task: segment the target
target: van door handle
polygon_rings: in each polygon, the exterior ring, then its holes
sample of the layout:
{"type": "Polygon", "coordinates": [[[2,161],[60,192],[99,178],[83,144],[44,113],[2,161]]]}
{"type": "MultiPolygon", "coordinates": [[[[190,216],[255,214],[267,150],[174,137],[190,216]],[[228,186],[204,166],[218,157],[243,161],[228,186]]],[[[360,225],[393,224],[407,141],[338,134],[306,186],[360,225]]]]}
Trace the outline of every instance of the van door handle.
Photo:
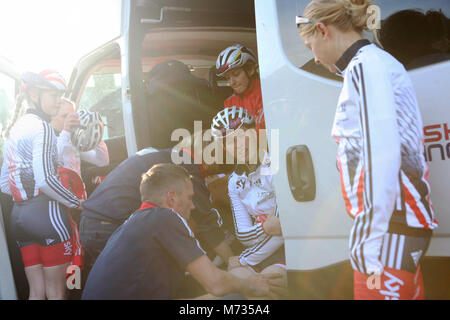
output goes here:
{"type": "Polygon", "coordinates": [[[291,193],[297,201],[304,202],[315,200],[316,188],[314,168],[311,156],[308,147],[305,145],[297,145],[289,148],[286,155],[287,172],[291,193]]]}

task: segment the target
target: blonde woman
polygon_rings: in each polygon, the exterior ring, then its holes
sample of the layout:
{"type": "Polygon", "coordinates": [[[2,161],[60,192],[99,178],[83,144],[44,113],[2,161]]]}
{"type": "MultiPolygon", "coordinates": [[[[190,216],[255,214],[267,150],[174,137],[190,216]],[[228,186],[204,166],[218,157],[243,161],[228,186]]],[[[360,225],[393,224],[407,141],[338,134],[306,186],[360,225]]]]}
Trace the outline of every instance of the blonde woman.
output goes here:
{"type": "Polygon", "coordinates": [[[65,206],[71,208],[81,208],[81,201],[73,194],[62,186],[57,173],[57,160],[56,137],[49,123],[52,117],[58,112],[61,97],[66,89],[66,84],[62,76],[55,71],[47,70],[37,74],[29,72],[24,74],[22,91],[17,100],[16,109],[11,121],[5,132],[4,157],[1,173],[0,184],[2,192],[9,194],[13,197],[14,205],[11,216],[11,229],[21,250],[25,271],[30,288],[29,299],[64,299],[66,286],[66,269],[72,257],[72,231],[65,206]]]}
{"type": "Polygon", "coordinates": [[[337,157],[346,209],[354,221],[349,240],[351,264],[354,270],[354,299],[424,299],[424,291],[420,267],[420,262],[428,247],[432,232],[437,226],[430,198],[430,186],[427,179],[428,171],[423,154],[423,143],[422,122],[415,93],[410,79],[402,64],[389,54],[362,37],[362,30],[367,29],[371,2],[366,0],[314,0],[309,3],[302,16],[295,17],[299,32],[306,46],[313,51],[315,62],[344,77],[342,90],[338,102],[332,133],[338,144],[337,157]],[[379,276],[379,289],[368,285],[378,283],[372,275],[379,276]]]}

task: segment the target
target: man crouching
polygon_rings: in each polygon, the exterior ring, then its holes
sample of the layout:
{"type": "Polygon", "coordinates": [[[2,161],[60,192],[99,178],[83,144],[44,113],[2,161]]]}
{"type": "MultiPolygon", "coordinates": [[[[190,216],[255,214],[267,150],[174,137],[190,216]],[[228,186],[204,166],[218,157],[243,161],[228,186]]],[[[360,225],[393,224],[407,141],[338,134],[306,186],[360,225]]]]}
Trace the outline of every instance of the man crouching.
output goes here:
{"type": "Polygon", "coordinates": [[[142,206],[123,224],[113,234],[92,268],[82,295],[82,299],[170,299],[183,298],[179,293],[187,270],[203,287],[207,292],[218,297],[234,292],[241,293],[245,296],[266,296],[273,299],[278,288],[278,275],[256,275],[248,279],[240,279],[218,268],[209,260],[187,223],[192,209],[193,186],[188,172],[181,166],[170,164],[157,164],[142,176],[140,187],[142,206]]]}

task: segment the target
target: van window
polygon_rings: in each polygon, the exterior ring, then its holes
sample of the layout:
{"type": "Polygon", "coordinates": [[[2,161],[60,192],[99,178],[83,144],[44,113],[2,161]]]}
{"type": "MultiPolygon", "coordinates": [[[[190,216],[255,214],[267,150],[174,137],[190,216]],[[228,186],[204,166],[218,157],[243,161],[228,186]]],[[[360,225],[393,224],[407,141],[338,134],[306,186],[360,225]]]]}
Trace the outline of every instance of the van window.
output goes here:
{"type": "Polygon", "coordinates": [[[124,127],[122,109],[121,81],[120,64],[117,72],[110,72],[106,73],[96,72],[90,75],[88,79],[81,97],[79,105],[79,109],[85,109],[98,112],[101,114],[105,126],[103,139],[109,139],[115,137],[124,136],[124,127]]]}
{"type": "MultiPolygon", "coordinates": [[[[379,32],[379,37],[383,46],[409,69],[448,60],[450,52],[449,40],[450,34],[450,2],[446,0],[430,0],[426,1],[418,0],[397,1],[387,0],[371,0],[374,4],[379,6],[380,10],[381,28],[379,32]],[[413,10],[423,15],[422,21],[415,15],[403,10],[413,10]],[[417,19],[423,23],[416,23],[417,19]]],[[[306,71],[328,78],[335,78],[332,74],[321,66],[315,65],[311,51],[306,47],[298,34],[295,22],[295,15],[302,15],[310,0],[280,1],[276,3],[282,45],[286,55],[292,64],[306,71]]],[[[374,41],[372,34],[364,31],[364,37],[374,41]]]]}

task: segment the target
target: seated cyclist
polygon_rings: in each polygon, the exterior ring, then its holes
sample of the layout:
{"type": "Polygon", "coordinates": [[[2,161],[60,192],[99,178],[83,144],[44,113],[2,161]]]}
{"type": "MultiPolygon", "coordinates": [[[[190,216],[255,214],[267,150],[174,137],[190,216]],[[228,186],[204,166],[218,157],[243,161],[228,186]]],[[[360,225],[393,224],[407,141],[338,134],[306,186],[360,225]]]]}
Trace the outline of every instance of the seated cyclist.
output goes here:
{"type": "Polygon", "coordinates": [[[225,78],[235,93],[224,101],[224,107],[240,106],[249,112],[255,120],[255,126],[256,130],[265,129],[265,123],[263,109],[260,80],[257,67],[258,65],[256,55],[251,49],[239,44],[235,44],[223,50],[218,57],[216,63],[217,76],[225,78]]]}
{"type": "Polygon", "coordinates": [[[212,121],[212,133],[216,139],[226,139],[226,151],[233,154],[237,164],[235,170],[230,176],[228,182],[228,192],[231,204],[236,236],[245,248],[238,256],[234,256],[229,259],[229,270],[234,274],[242,276],[250,276],[254,273],[278,273],[282,275],[286,286],[286,275],[284,245],[276,201],[274,187],[271,174],[269,155],[266,151],[263,161],[258,161],[258,152],[250,147],[250,143],[240,143],[239,139],[248,139],[255,130],[255,123],[253,117],[243,108],[234,106],[220,111],[212,121]]]}

